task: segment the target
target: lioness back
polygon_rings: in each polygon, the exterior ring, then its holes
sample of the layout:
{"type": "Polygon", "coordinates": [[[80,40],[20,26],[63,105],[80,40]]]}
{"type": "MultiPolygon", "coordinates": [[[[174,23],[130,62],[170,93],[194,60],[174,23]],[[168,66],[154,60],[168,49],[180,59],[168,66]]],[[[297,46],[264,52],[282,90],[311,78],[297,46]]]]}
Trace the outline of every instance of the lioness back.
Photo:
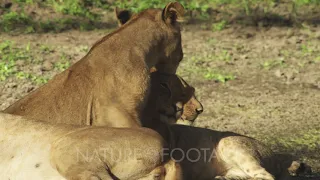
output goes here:
{"type": "Polygon", "coordinates": [[[94,86],[94,79],[90,78],[90,76],[84,76],[83,72],[90,74],[91,69],[87,66],[78,66],[76,64],[69,69],[57,75],[46,84],[37,89],[16,102],[3,111],[6,113],[24,116],[30,119],[32,119],[57,123],[74,124],[89,124],[90,117],[86,117],[88,113],[88,102],[92,102],[93,93],[92,89],[94,86]],[[77,76],[77,78],[73,77],[77,76]]]}

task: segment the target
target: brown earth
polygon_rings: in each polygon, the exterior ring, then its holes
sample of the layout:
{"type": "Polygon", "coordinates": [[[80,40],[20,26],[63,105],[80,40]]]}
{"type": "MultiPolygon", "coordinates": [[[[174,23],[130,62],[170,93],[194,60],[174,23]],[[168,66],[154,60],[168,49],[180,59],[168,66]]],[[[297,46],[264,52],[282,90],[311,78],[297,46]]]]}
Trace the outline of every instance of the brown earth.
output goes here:
{"type": "MultiPolygon", "coordinates": [[[[269,145],[277,152],[286,152],[297,155],[312,166],[315,173],[319,174],[320,170],[320,55],[320,27],[314,26],[306,26],[300,29],[288,27],[245,27],[234,25],[218,32],[207,31],[204,25],[186,25],[183,32],[184,59],[178,71],[188,82],[196,88],[196,92],[204,107],[204,112],[196,121],[194,125],[213,129],[233,131],[257,138],[269,145]],[[235,79],[223,83],[213,79],[216,77],[224,79],[227,75],[235,79]]],[[[1,34],[0,43],[6,40],[14,41],[17,47],[25,48],[30,42],[30,51],[34,61],[27,62],[23,61],[16,62],[18,70],[49,78],[62,70],[58,63],[67,61],[72,64],[84,56],[93,43],[111,30],[109,29],[86,32],[82,32],[73,30],[57,34],[53,33],[21,35],[14,36],[6,34],[1,34]]],[[[11,76],[4,81],[0,82],[0,111],[38,86],[39,86],[29,79],[21,79],[11,76]]]]}

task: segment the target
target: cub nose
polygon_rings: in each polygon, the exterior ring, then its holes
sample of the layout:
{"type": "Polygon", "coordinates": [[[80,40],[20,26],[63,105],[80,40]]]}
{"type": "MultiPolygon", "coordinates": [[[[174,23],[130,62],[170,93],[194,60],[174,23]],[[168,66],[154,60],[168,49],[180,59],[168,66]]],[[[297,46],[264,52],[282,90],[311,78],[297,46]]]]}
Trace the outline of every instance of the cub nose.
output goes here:
{"type": "Polygon", "coordinates": [[[197,108],[196,110],[197,114],[201,114],[203,112],[203,108],[201,107],[202,108],[197,108]]]}

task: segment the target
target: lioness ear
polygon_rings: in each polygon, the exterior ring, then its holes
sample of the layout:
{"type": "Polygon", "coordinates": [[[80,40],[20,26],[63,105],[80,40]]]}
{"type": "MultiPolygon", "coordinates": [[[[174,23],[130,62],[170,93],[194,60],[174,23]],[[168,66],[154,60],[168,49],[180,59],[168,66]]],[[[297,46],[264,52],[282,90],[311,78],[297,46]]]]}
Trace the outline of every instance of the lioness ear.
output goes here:
{"type": "Polygon", "coordinates": [[[166,5],[162,12],[162,19],[168,24],[172,24],[173,26],[176,22],[180,22],[183,21],[183,17],[185,12],[184,7],[178,2],[170,2],[170,3],[166,5]]]}
{"type": "Polygon", "coordinates": [[[132,16],[132,12],[128,11],[130,10],[122,9],[117,7],[116,6],[114,10],[119,24],[119,26],[120,26],[126,23],[132,16]]]}

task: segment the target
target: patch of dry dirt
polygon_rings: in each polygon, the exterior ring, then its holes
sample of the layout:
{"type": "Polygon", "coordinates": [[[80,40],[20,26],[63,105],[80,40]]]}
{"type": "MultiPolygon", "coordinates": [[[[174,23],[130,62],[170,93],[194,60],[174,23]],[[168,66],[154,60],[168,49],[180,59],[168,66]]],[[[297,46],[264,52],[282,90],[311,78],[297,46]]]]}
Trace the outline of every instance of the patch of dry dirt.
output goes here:
{"type": "Polygon", "coordinates": [[[310,164],[315,172],[319,172],[320,148],[320,101],[317,101],[320,97],[320,41],[319,27],[313,27],[309,29],[294,29],[286,27],[259,28],[253,27],[243,28],[235,26],[221,32],[200,31],[191,28],[184,33],[185,61],[178,71],[196,87],[197,93],[204,106],[204,113],[195,121],[195,126],[205,127],[217,130],[232,131],[255,137],[269,145],[276,151],[294,154],[310,164]],[[236,75],[236,79],[223,84],[211,80],[207,80],[193,72],[198,63],[203,69],[220,70],[236,75]],[[188,61],[194,60],[198,61],[190,66],[188,61]],[[223,55],[226,50],[230,57],[223,55]],[[206,58],[211,59],[206,62],[206,58]]]}

